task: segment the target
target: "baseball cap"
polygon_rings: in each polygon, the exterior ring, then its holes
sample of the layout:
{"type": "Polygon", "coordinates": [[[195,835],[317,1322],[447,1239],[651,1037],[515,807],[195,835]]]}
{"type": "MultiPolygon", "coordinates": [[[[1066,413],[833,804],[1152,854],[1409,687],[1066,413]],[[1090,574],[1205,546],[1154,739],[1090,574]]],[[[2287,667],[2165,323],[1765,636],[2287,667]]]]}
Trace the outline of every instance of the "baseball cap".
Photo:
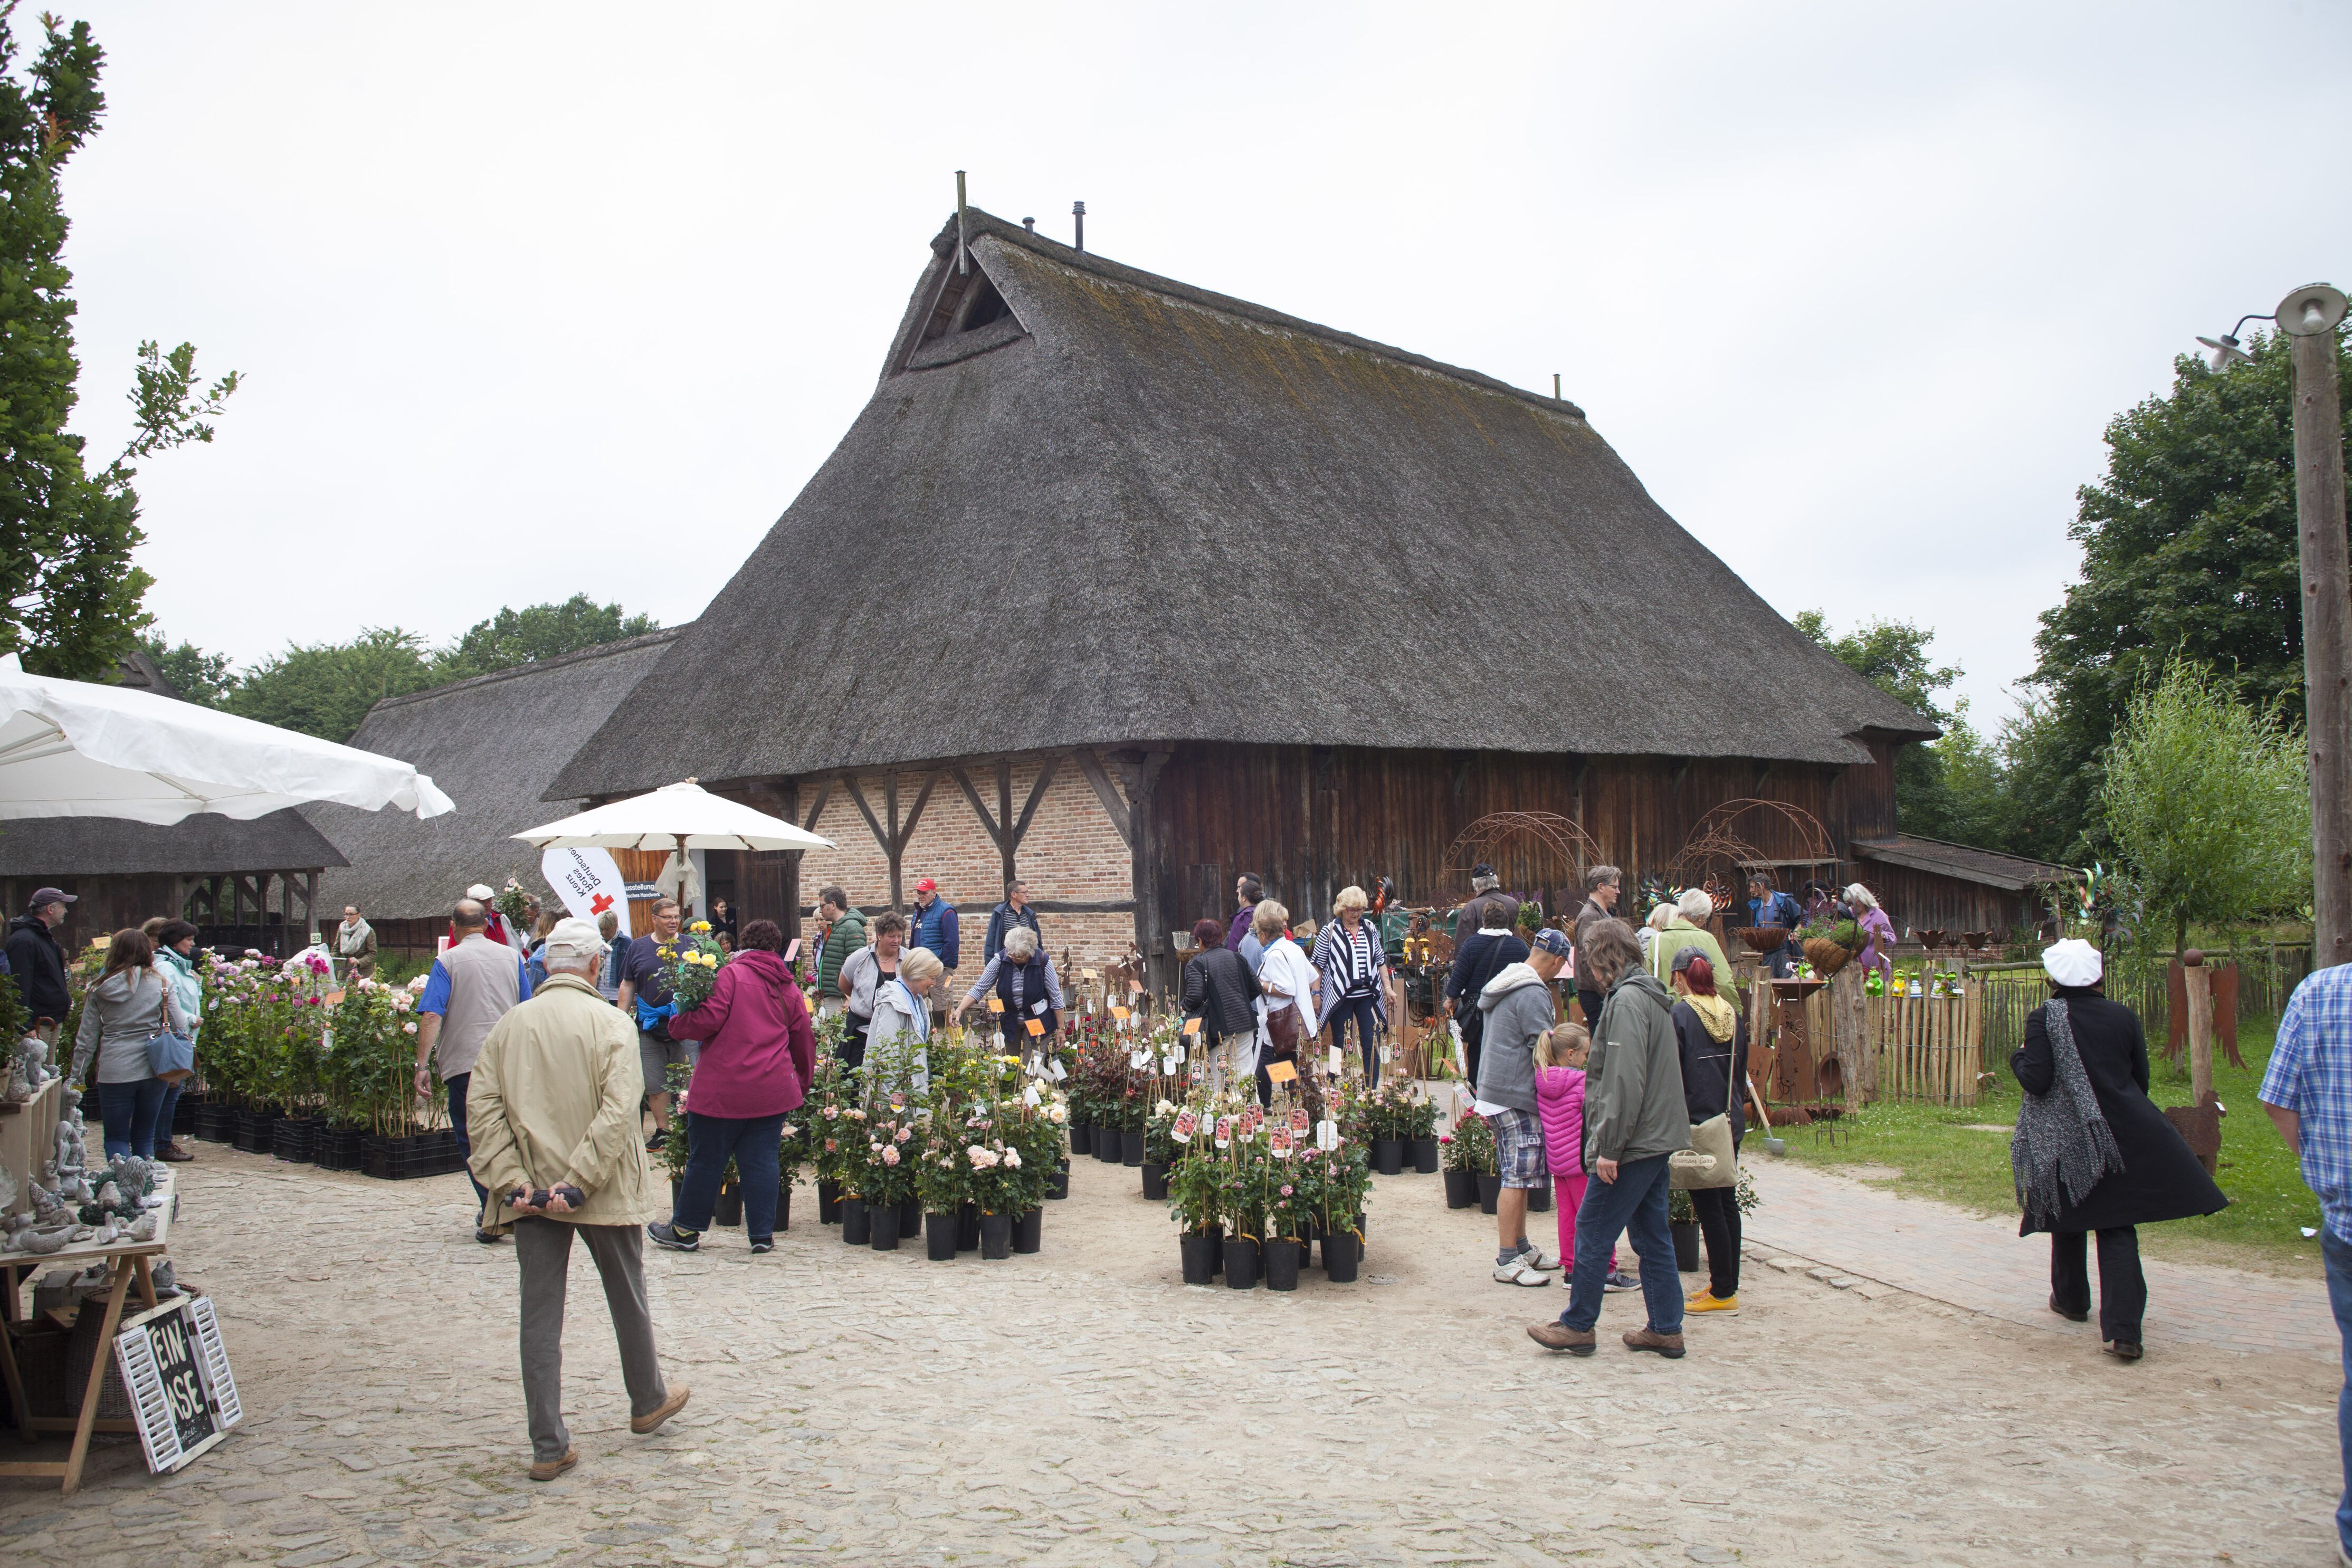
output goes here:
{"type": "Polygon", "coordinates": [[[1532,944],[1533,950],[1543,952],[1564,957],[1572,954],[1572,942],[1567,934],[1556,928],[1547,927],[1537,932],[1532,944]]]}
{"type": "Polygon", "coordinates": [[[70,904],[78,902],[78,897],[50,886],[45,886],[35,890],[26,905],[27,910],[36,909],[53,903],[70,904]]]}
{"type": "Polygon", "coordinates": [[[1686,972],[1694,960],[1706,958],[1706,955],[1703,949],[1694,945],[1682,946],[1675,954],[1672,964],[1672,971],[1677,973],[1686,972]]]}
{"type": "Polygon", "coordinates": [[[1491,863],[1480,862],[1471,869],[1471,875],[1475,879],[1496,875],[1495,870],[1491,863]]]}
{"type": "Polygon", "coordinates": [[[937,884],[935,880],[928,876],[918,881],[914,889],[919,893],[932,893],[937,891],[937,884]]]}

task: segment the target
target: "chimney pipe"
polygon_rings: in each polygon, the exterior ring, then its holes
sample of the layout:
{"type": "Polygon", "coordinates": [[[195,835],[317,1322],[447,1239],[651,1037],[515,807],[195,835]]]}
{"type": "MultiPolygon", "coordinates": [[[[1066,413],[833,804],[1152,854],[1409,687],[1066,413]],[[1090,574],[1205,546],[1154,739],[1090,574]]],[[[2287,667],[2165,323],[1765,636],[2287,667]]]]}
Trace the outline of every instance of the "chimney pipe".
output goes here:
{"type": "Polygon", "coordinates": [[[962,277],[967,271],[966,172],[959,169],[956,172],[957,199],[958,274],[962,277]]]}
{"type": "Polygon", "coordinates": [[[1555,371],[1554,378],[1554,396],[1556,402],[1562,401],[1561,374],[1555,371]]]}
{"type": "Polygon", "coordinates": [[[1034,233],[1036,220],[1034,216],[1024,216],[1022,221],[1025,230],[1034,233]]]}
{"type": "Polygon", "coordinates": [[[1076,231],[1075,248],[1082,253],[1085,249],[1084,235],[1084,220],[1086,214],[1086,205],[1083,200],[1074,202],[1072,210],[1076,231]]]}

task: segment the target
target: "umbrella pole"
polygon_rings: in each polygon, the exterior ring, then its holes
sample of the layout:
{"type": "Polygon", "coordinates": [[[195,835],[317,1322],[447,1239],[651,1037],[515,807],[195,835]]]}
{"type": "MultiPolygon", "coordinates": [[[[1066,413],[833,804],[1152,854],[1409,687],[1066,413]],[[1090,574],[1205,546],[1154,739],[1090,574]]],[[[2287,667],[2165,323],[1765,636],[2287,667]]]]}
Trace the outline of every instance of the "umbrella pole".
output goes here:
{"type": "Polygon", "coordinates": [[[675,834],[677,852],[681,863],[680,889],[682,894],[687,884],[690,871],[690,863],[687,843],[687,834],[675,834]]]}

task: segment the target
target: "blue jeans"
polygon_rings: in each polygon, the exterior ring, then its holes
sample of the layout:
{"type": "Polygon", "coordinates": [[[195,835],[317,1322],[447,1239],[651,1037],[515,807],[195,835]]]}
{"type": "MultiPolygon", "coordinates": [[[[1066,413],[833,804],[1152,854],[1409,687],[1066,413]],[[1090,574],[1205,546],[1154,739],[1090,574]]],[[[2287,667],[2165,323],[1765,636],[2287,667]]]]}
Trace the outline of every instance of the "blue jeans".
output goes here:
{"type": "Polygon", "coordinates": [[[157,1145],[167,1145],[173,1141],[174,1112],[186,1079],[166,1083],[158,1114],[154,1135],[157,1145]]]}
{"type": "Polygon", "coordinates": [[[1678,1334],[1683,1327],[1684,1300],[1668,1220],[1668,1155],[1661,1155],[1620,1163],[1615,1182],[1591,1179],[1578,1210],[1570,1304],[1558,1321],[1573,1330],[1591,1331],[1599,1318],[1612,1243],[1621,1228],[1626,1231],[1638,1259],[1650,1329],[1659,1334],[1678,1334]]]}
{"type": "Polygon", "coordinates": [[[473,1176],[470,1167],[470,1142],[467,1127],[466,1099],[470,1082],[470,1071],[444,1079],[448,1108],[456,1145],[462,1158],[467,1162],[467,1177],[477,1196],[478,1214],[487,1205],[488,1192],[473,1176]]]}
{"type": "Polygon", "coordinates": [[[2323,1228],[2321,1240],[2330,1302],[2338,1329],[2347,1385],[2339,1393],[2338,1408],[2339,1449],[2346,1484],[2336,1515],[2341,1548],[2352,1554],[2352,1245],[2323,1228]]]}
{"type": "Polygon", "coordinates": [[[156,1124],[166,1086],[161,1078],[151,1077],[142,1080],[118,1083],[100,1082],[98,1086],[105,1155],[110,1162],[127,1155],[152,1158],[156,1136],[156,1124]]]}
{"type": "Polygon", "coordinates": [[[727,1163],[731,1156],[737,1167],[743,1201],[747,1239],[757,1242],[772,1239],[779,1197],[781,1131],[786,1113],[747,1119],[722,1118],[688,1111],[687,1114],[688,1155],[671,1223],[679,1229],[699,1232],[709,1226],[727,1163]]]}
{"type": "Polygon", "coordinates": [[[1377,1085],[1380,1077],[1376,1037],[1375,997],[1367,996],[1354,998],[1344,998],[1336,1004],[1326,1020],[1333,1045],[1344,1045],[1348,1024],[1353,1019],[1363,1059],[1365,1079],[1368,1084],[1377,1085]]]}

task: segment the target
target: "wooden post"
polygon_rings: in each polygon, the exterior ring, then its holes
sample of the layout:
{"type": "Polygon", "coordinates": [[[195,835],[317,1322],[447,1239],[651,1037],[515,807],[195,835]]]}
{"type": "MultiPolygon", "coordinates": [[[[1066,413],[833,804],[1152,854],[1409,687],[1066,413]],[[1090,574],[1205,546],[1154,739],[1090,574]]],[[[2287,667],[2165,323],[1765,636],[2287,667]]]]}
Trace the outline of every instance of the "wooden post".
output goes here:
{"type": "Polygon", "coordinates": [[[2200,1106],[2212,1093],[2213,1006],[2210,974],[2200,950],[2190,948],[2181,954],[2188,1002],[2188,1031],[2189,1065],[2193,1100],[2200,1106]]]}
{"type": "Polygon", "coordinates": [[[2302,321],[2288,322],[2293,296],[2279,320],[2291,334],[2294,382],[2293,421],[2303,602],[2303,630],[2315,858],[2314,968],[2352,962],[2352,831],[2347,831],[2347,813],[2352,813],[2352,576],[2345,522],[2347,502],[2336,332],[2330,329],[2301,333],[2302,321]]]}
{"type": "Polygon", "coordinates": [[[1832,978],[1829,990],[1832,1039],[1842,1066],[1846,1107],[1856,1111],[1876,1095],[1878,1085],[1878,1042],[1869,1038],[1864,974],[1860,967],[1849,964],[1832,978]]]}

